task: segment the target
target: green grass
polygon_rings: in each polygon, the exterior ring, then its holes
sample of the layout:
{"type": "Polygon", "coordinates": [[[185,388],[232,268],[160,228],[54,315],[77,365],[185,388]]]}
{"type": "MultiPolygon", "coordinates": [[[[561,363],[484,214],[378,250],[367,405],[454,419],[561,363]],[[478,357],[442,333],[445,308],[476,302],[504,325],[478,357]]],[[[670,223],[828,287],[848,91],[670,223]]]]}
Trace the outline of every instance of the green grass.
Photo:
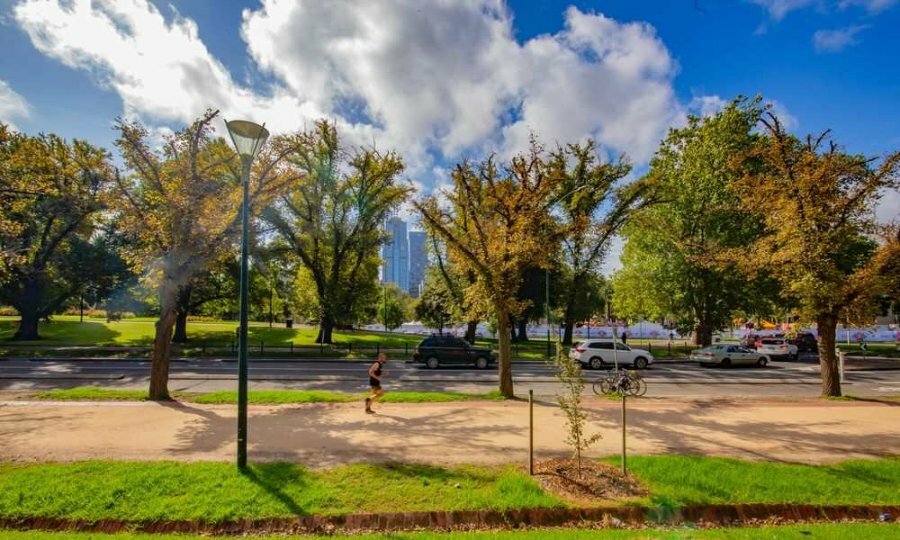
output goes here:
{"type": "MultiPolygon", "coordinates": [[[[34,342],[15,342],[24,345],[63,346],[67,345],[106,346],[149,346],[153,338],[155,321],[148,319],[129,319],[108,323],[104,320],[87,320],[81,323],[76,316],[54,316],[51,323],[40,322],[39,330],[42,340],[34,342]]],[[[316,328],[305,326],[289,329],[281,327],[269,328],[265,322],[250,322],[249,343],[253,349],[262,341],[266,347],[288,347],[292,342],[296,346],[315,346],[316,328]]],[[[336,330],[333,336],[336,343],[344,347],[351,341],[354,347],[374,347],[379,343],[381,347],[396,348],[413,347],[421,341],[422,336],[402,334],[336,330]]],[[[236,322],[192,322],[188,323],[188,336],[192,345],[199,346],[205,342],[210,346],[228,347],[235,336],[236,322]]],[[[18,317],[0,317],[0,342],[9,341],[18,327],[18,317]]]]}
{"type": "Polygon", "coordinates": [[[31,397],[35,399],[66,401],[141,401],[146,400],[148,394],[146,390],[137,390],[105,389],[93,387],[76,387],[65,389],[56,389],[35,393],[31,397]]]}
{"type": "MultiPolygon", "coordinates": [[[[171,520],[201,520],[213,522],[242,519],[318,514],[325,515],[371,512],[558,507],[566,504],[541,490],[538,484],[517,468],[464,466],[451,468],[406,464],[359,464],[318,471],[286,463],[258,464],[241,473],[228,463],[149,462],[145,463],[93,461],[64,464],[0,464],[0,515],[8,518],[53,517],[88,520],[115,519],[134,521],[171,520]]],[[[649,504],[667,506],[687,504],[780,503],[850,505],[873,504],[900,505],[900,458],[846,462],[826,467],[681,456],[631,457],[632,471],[650,488],[649,504]]]]}
{"type": "MultiPolygon", "coordinates": [[[[248,401],[252,404],[330,403],[361,401],[367,394],[353,394],[335,391],[317,390],[253,390],[248,393],[248,401]]],[[[64,401],[78,401],[145,400],[147,395],[146,390],[127,390],[105,389],[93,387],[76,387],[67,389],[56,389],[35,393],[30,397],[37,399],[64,401]]],[[[416,403],[482,400],[498,400],[503,399],[499,392],[494,391],[486,393],[477,394],[446,392],[388,392],[381,401],[391,403],[416,403]]],[[[237,404],[237,391],[220,391],[200,394],[179,393],[174,396],[187,401],[204,404],[237,404]]]]}
{"type": "Polygon", "coordinates": [[[836,464],[819,466],[692,456],[636,456],[628,460],[630,470],[649,487],[653,504],[675,505],[697,503],[787,503],[810,504],[900,504],[900,458],[848,461],[836,464]]]}
{"type": "Polygon", "coordinates": [[[858,343],[849,345],[838,342],[836,345],[839,349],[846,352],[852,356],[879,356],[883,357],[896,358],[900,359],[900,350],[895,343],[866,343],[867,350],[863,351],[858,343]]]}
{"type": "MultiPolygon", "coordinates": [[[[802,539],[823,540],[855,540],[868,539],[891,540],[900,539],[900,525],[860,523],[856,524],[810,524],[800,525],[711,529],[700,530],[687,528],[624,530],[556,529],[518,531],[464,532],[408,532],[343,536],[311,537],[284,536],[252,537],[261,540],[280,540],[326,538],[332,540],[638,540],[653,539],[676,540],[798,540],[802,539]]],[[[99,533],[54,533],[35,531],[0,531],[0,539],[7,540],[198,540],[217,537],[172,535],[157,535],[126,533],[111,535],[99,533]]]]}
{"type": "Polygon", "coordinates": [[[0,464],[0,515],[9,518],[34,517],[61,517],[86,520],[115,519],[138,521],[167,520],[203,520],[213,522],[246,518],[280,517],[311,514],[334,515],[350,513],[430,510],[503,509],[526,507],[558,507],[563,503],[542,491],[535,481],[513,467],[491,468],[470,466],[443,468],[424,465],[352,465],[321,471],[311,471],[300,466],[282,463],[253,465],[241,474],[232,464],[155,462],[137,463],[95,461],[66,464],[0,464]]]}

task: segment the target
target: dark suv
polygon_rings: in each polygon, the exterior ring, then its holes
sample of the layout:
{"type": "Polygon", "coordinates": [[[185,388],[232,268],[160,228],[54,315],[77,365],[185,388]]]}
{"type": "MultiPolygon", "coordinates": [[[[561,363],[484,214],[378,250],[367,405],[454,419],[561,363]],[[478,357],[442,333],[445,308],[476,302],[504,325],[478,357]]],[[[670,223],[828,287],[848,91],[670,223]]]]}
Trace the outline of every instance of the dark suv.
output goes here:
{"type": "Polygon", "coordinates": [[[789,342],[797,346],[799,352],[804,353],[802,352],[818,353],[818,343],[815,336],[813,334],[806,332],[801,332],[794,338],[789,340],[789,342]]]}
{"type": "Polygon", "coordinates": [[[473,365],[480,369],[485,369],[496,362],[496,358],[490,349],[476,348],[461,338],[450,336],[431,336],[422,341],[415,349],[413,356],[413,363],[424,363],[429,369],[435,369],[442,365],[473,365]]]}

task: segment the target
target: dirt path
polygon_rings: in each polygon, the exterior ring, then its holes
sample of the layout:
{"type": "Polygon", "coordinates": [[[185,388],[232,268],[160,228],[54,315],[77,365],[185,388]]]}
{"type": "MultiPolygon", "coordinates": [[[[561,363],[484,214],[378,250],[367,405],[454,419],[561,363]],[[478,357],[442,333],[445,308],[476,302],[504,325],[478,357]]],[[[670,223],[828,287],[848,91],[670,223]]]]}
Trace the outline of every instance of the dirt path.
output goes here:
{"type": "MultiPolygon", "coordinates": [[[[524,463],[527,459],[527,404],[519,401],[439,404],[380,404],[377,415],[364,415],[361,404],[318,404],[250,407],[250,460],[289,460],[320,466],[362,461],[414,461],[444,464],[461,463],[524,463]]],[[[690,453],[805,462],[822,462],[861,457],[876,457],[900,453],[900,405],[884,403],[806,402],[745,402],[726,400],[643,400],[629,403],[628,451],[638,454],[661,453],[690,453]]],[[[107,402],[77,403],[0,401],[0,460],[53,461],[96,459],[154,460],[233,460],[236,410],[234,406],[107,402]]],[[[567,453],[561,415],[554,403],[541,403],[535,406],[535,446],[539,458],[567,453]]],[[[620,403],[598,399],[588,404],[592,432],[600,431],[604,436],[591,453],[597,455],[616,454],[620,449],[620,403]]]]}

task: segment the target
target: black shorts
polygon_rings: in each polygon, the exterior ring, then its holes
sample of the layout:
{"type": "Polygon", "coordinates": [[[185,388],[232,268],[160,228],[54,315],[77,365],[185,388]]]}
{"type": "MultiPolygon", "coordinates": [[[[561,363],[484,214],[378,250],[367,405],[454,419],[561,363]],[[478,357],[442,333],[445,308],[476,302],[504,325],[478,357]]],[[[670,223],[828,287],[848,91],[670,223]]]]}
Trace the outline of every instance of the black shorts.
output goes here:
{"type": "Polygon", "coordinates": [[[380,384],[376,384],[370,383],[370,386],[373,391],[377,390],[381,390],[381,386],[380,384]]]}

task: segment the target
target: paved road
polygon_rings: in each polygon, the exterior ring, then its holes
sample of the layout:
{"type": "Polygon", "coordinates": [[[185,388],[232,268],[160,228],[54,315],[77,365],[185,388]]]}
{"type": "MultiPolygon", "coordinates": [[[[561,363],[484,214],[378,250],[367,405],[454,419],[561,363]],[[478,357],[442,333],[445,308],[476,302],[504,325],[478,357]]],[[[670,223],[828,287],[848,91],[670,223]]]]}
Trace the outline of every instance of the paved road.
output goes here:
{"type": "MultiPolygon", "coordinates": [[[[648,381],[648,396],[817,396],[820,390],[819,369],[813,358],[798,362],[774,362],[767,368],[735,368],[727,370],[703,368],[686,362],[656,364],[642,373],[648,381]]],[[[10,359],[0,361],[0,390],[17,391],[90,385],[108,388],[146,388],[149,369],[149,362],[132,360],[59,359],[10,359]]],[[[321,389],[357,392],[367,389],[366,371],[369,363],[333,359],[303,360],[253,359],[250,367],[251,389],[321,389]]],[[[387,389],[477,392],[484,392],[496,388],[496,371],[478,371],[472,368],[447,368],[428,370],[397,359],[388,363],[387,389]]],[[[231,359],[192,359],[172,362],[170,390],[201,392],[236,388],[236,363],[231,359]]],[[[900,370],[890,369],[875,370],[848,364],[845,393],[863,396],[900,395],[900,370]]],[[[516,362],[513,369],[517,392],[532,388],[537,395],[553,395],[557,389],[552,369],[540,362],[516,362]]],[[[585,371],[586,378],[593,379],[598,373],[585,371]]]]}

